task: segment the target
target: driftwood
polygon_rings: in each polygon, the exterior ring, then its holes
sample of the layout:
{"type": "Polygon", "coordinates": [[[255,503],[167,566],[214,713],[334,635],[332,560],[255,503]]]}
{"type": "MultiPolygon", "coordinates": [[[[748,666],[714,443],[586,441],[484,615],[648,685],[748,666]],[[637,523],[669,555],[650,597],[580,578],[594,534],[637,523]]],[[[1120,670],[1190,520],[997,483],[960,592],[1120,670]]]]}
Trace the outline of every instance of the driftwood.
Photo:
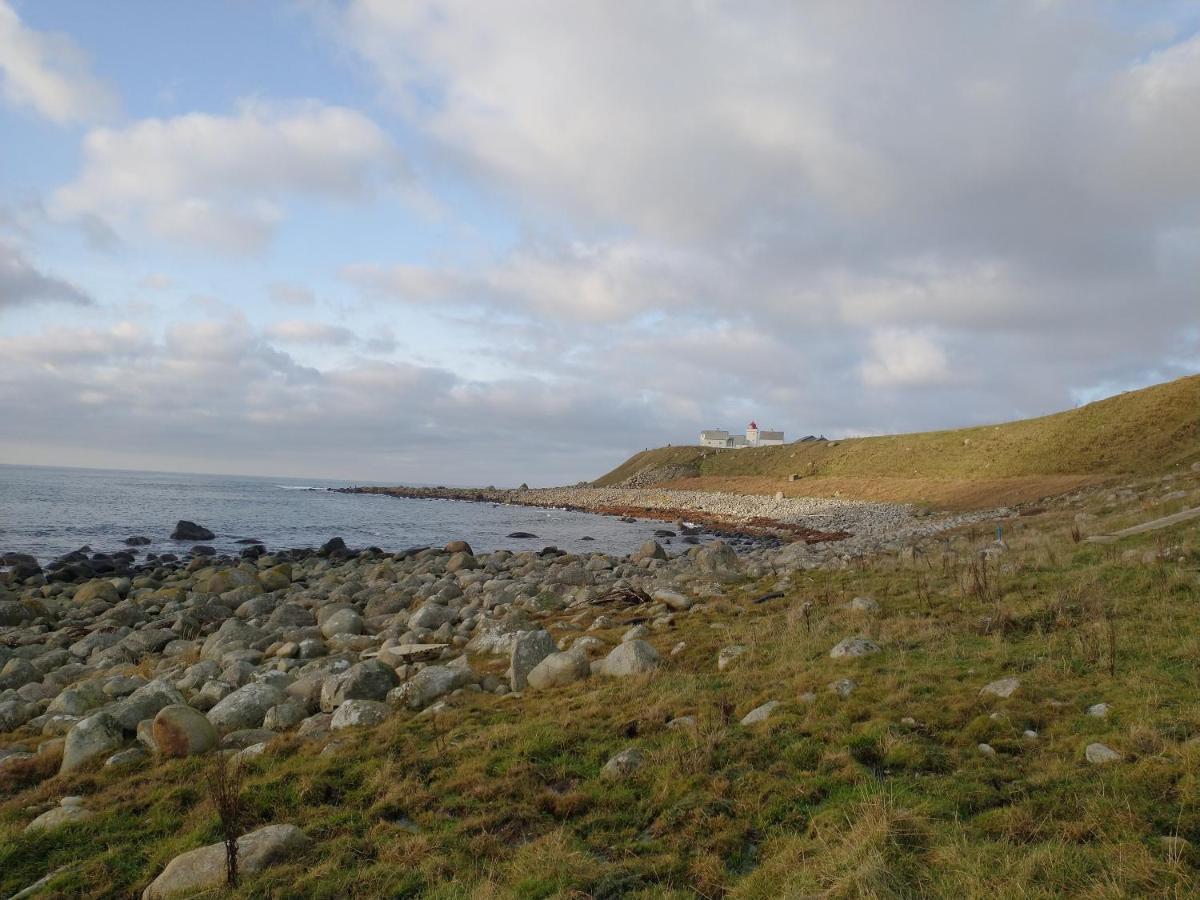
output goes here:
{"type": "Polygon", "coordinates": [[[649,594],[640,589],[626,586],[620,586],[593,600],[593,604],[616,603],[622,603],[629,606],[653,602],[649,594]]]}
{"type": "Polygon", "coordinates": [[[755,604],[759,604],[784,597],[785,593],[781,591],[775,591],[756,598],[752,601],[755,604]]]}

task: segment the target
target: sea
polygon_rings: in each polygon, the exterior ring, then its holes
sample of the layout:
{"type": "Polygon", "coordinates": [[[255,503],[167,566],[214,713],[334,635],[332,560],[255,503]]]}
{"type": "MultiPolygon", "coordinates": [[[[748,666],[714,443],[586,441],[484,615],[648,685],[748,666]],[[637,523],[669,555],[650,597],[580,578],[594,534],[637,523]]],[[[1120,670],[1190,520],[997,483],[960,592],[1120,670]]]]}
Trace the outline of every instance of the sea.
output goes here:
{"type": "Polygon", "coordinates": [[[152,540],[138,552],[182,552],[196,542],[175,542],[169,537],[178,519],[192,520],[216,533],[215,539],[203,542],[231,555],[245,547],[237,541],[256,537],[272,550],[317,547],[334,536],[341,536],[350,548],[378,547],[390,552],[417,546],[439,546],[457,539],[468,541],[477,553],[503,548],[518,550],[555,546],[565,551],[628,554],[665,526],[650,519],[627,523],[618,518],[575,511],[460,501],[402,499],[384,495],[336,493],[329,488],[367,486],[369,482],[0,465],[0,552],[29,553],[43,562],[88,545],[94,553],[125,549],[124,539],[138,534],[152,540]],[[531,532],[536,538],[508,538],[512,532],[531,532]]]}

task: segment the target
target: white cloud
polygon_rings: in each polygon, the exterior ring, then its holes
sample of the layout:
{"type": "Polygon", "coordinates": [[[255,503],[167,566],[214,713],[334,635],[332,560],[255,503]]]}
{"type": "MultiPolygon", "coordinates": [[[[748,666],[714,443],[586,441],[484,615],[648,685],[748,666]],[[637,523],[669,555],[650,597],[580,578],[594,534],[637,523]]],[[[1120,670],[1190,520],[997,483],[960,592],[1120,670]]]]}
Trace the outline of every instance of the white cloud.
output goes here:
{"type": "Polygon", "coordinates": [[[862,382],[869,387],[912,387],[944,384],[951,376],[951,369],[946,353],[930,334],[894,329],[886,329],[874,333],[869,340],[873,356],[862,365],[862,382]]]}
{"type": "Polygon", "coordinates": [[[291,319],[273,323],[265,329],[265,337],[279,342],[293,344],[342,345],[351,343],[354,339],[354,334],[347,328],[310,320],[291,319]]]}
{"type": "Polygon", "coordinates": [[[288,282],[276,282],[268,285],[268,292],[272,300],[285,305],[297,307],[308,307],[316,304],[316,297],[312,290],[304,286],[288,282]]]}
{"type": "Polygon", "coordinates": [[[0,311],[13,307],[41,302],[59,302],[87,306],[94,301],[80,288],[68,281],[40,270],[30,262],[17,246],[0,237],[0,311]]]}
{"type": "Polygon", "coordinates": [[[59,124],[105,119],[116,111],[118,103],[111,90],[91,73],[87,56],[66,36],[39,32],[25,26],[7,0],[0,0],[0,94],[11,104],[32,109],[40,115],[59,124]]]}
{"type": "Polygon", "coordinates": [[[313,102],[280,105],[248,100],[231,117],[194,113],[168,119],[145,119],[123,128],[94,129],[84,138],[83,167],[75,181],[59,189],[53,197],[53,211],[67,219],[93,215],[118,227],[140,227],[159,237],[235,253],[252,252],[264,246],[285,214],[286,199],[294,193],[343,200],[364,199],[374,184],[394,182],[403,176],[403,164],[387,136],[374,122],[355,110],[313,102]]]}
{"type": "Polygon", "coordinates": [[[405,264],[389,266],[365,263],[346,266],[342,276],[368,293],[412,303],[455,302],[460,304],[497,306],[508,312],[588,323],[623,321],[645,313],[691,308],[697,312],[714,290],[714,280],[721,277],[705,258],[633,241],[610,241],[592,243],[574,242],[564,246],[531,246],[519,248],[497,263],[474,270],[460,270],[405,264]]]}

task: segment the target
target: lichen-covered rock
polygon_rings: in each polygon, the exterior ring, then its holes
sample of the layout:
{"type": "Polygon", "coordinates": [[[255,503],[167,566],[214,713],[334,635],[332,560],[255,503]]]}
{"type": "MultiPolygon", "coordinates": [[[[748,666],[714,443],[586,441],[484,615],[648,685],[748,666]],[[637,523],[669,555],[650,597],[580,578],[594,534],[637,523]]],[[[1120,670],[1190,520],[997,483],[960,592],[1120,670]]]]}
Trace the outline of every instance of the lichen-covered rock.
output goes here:
{"type": "Polygon", "coordinates": [[[268,710],[286,699],[284,691],[273,685],[258,682],[248,684],[230,693],[213,706],[208,712],[208,720],[221,732],[232,731],[260,726],[268,710]]]}
{"type": "Polygon", "coordinates": [[[512,690],[521,691],[526,686],[528,674],[545,658],[558,650],[557,644],[547,630],[521,632],[515,637],[510,655],[510,666],[509,673],[512,690]]]}
{"type": "Polygon", "coordinates": [[[543,690],[566,685],[585,678],[590,674],[590,662],[585,653],[580,648],[564,652],[552,653],[544,658],[527,674],[527,686],[535,690],[543,690]]]}
{"type": "Polygon", "coordinates": [[[609,653],[599,665],[599,670],[607,676],[622,677],[648,673],[657,669],[660,663],[659,655],[652,645],[643,640],[636,639],[621,643],[609,653]]]}
{"type": "Polygon", "coordinates": [[[1019,688],[1021,683],[1019,679],[1014,677],[1008,677],[990,682],[980,689],[980,694],[985,695],[994,696],[1002,699],[1011,697],[1019,688]]]}
{"type": "Polygon", "coordinates": [[[354,699],[381,701],[385,698],[390,690],[398,685],[399,681],[394,669],[376,660],[369,660],[354,665],[343,673],[331,676],[323,684],[320,697],[320,708],[326,712],[332,712],[347,700],[354,699]]]}
{"type": "Polygon", "coordinates": [[[94,817],[94,813],[83,806],[83,798],[72,796],[63,798],[58,806],[44,812],[27,825],[24,831],[28,833],[40,830],[48,831],[67,825],[86,821],[94,817]]]}
{"type": "MultiPolygon", "coordinates": [[[[199,893],[218,889],[226,882],[225,849],[223,843],[215,843],[181,854],[170,861],[163,872],[143,891],[142,900],[166,900],[171,897],[194,896],[199,893]]],[[[238,838],[238,860],[239,874],[253,875],[278,862],[308,849],[313,841],[294,824],[270,825],[238,838]]]]}
{"type": "Polygon", "coordinates": [[[151,728],[155,750],[168,757],[182,757],[206,752],[217,746],[218,736],[217,729],[203,713],[186,705],[176,704],[163,707],[155,716],[151,728]]]}
{"type": "Polygon", "coordinates": [[[635,747],[630,747],[616,754],[608,760],[601,770],[602,777],[614,780],[622,780],[628,778],[638,771],[645,764],[645,758],[641,751],[635,747]]]}
{"type": "Polygon", "coordinates": [[[83,583],[75,592],[73,599],[75,603],[81,604],[97,600],[115,604],[119,602],[121,598],[115,586],[108,580],[100,579],[83,583]]]}
{"type": "Polygon", "coordinates": [[[873,641],[864,637],[858,636],[845,638],[832,648],[829,653],[829,657],[834,659],[855,658],[873,654],[880,652],[882,648],[873,641]]]}
{"type": "Polygon", "coordinates": [[[112,716],[104,712],[99,712],[75,723],[67,733],[60,773],[67,773],[83,767],[92,761],[121,747],[124,739],[124,732],[119,722],[112,716]]]}
{"type": "Polygon", "coordinates": [[[446,666],[432,665],[423,669],[408,681],[388,693],[388,700],[413,710],[420,710],[461,686],[468,680],[469,673],[446,666]]]}
{"type": "Polygon", "coordinates": [[[349,699],[342,703],[333,714],[330,724],[331,730],[339,730],[344,728],[366,726],[375,726],[385,721],[391,711],[388,705],[382,702],[360,699],[349,699]]]}

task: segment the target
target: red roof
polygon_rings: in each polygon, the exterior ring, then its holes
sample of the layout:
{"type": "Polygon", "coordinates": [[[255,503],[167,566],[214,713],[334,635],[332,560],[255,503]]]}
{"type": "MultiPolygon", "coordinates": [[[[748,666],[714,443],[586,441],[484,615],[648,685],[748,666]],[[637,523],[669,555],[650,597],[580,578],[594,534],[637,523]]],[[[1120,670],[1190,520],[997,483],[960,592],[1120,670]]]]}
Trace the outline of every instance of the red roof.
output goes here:
{"type": "Polygon", "coordinates": [[[759,428],[758,427],[755,421],[752,421],[749,426],[749,428],[753,430],[757,430],[759,428]]]}

